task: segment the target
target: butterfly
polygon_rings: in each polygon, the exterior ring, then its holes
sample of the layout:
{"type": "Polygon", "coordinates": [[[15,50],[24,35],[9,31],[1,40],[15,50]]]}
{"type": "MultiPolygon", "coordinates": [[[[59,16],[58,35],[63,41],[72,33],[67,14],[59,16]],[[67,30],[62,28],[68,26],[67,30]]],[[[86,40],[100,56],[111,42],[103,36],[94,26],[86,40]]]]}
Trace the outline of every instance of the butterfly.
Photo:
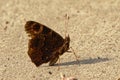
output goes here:
{"type": "Polygon", "coordinates": [[[30,37],[28,45],[28,54],[31,59],[31,60],[37,67],[43,64],[44,63],[48,63],[49,61],[49,66],[52,66],[58,61],[59,57],[69,50],[70,46],[69,48],[70,43],[70,39],[69,35],[64,38],[56,32],[55,31],[40,23],[33,21],[27,21],[25,25],[25,30],[29,37],[30,37]]]}

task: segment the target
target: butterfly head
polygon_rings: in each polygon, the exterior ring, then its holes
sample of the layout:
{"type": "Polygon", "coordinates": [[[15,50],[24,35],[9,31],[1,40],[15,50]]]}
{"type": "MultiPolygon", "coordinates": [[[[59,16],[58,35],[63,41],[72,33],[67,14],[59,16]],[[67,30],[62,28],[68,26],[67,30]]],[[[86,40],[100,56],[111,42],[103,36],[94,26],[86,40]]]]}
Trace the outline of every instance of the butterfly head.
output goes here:
{"type": "Polygon", "coordinates": [[[69,35],[65,37],[64,42],[64,48],[65,50],[63,51],[68,51],[70,43],[70,39],[69,35]]]}

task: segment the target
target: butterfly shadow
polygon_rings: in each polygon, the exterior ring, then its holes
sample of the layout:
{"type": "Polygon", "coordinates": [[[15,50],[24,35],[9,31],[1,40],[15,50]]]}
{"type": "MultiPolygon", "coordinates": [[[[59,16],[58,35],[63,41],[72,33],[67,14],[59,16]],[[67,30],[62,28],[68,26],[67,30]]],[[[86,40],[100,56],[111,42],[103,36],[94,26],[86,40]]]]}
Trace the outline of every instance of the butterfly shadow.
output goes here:
{"type": "Polygon", "coordinates": [[[104,62],[111,60],[112,59],[104,58],[93,58],[95,59],[90,58],[88,59],[76,61],[67,62],[56,64],[55,65],[55,66],[59,66],[57,65],[62,66],[74,65],[87,64],[93,64],[97,63],[104,62]]]}

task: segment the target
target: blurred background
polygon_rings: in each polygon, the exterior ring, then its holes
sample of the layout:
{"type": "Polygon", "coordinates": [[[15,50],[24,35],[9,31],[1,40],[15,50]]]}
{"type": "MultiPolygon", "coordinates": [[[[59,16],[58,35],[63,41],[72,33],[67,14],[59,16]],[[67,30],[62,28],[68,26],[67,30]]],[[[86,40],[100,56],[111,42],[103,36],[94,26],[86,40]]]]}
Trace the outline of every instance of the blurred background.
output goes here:
{"type": "Polygon", "coordinates": [[[62,73],[66,75],[67,76],[73,76],[77,78],[79,79],[77,80],[117,80],[120,76],[120,36],[120,0],[0,0],[0,80],[60,80],[60,73],[62,73]],[[60,69],[58,72],[58,65],[54,66],[48,66],[48,64],[44,64],[40,67],[36,67],[31,61],[27,53],[28,47],[28,37],[24,30],[24,26],[27,20],[28,21],[31,20],[39,22],[49,27],[57,32],[62,36],[65,37],[65,34],[69,34],[71,39],[70,47],[71,46],[72,47],[79,58],[79,62],[78,64],[73,53],[65,53],[60,57],[61,61],[60,65],[60,69]],[[65,17],[66,13],[70,18],[68,21],[65,17]]]}

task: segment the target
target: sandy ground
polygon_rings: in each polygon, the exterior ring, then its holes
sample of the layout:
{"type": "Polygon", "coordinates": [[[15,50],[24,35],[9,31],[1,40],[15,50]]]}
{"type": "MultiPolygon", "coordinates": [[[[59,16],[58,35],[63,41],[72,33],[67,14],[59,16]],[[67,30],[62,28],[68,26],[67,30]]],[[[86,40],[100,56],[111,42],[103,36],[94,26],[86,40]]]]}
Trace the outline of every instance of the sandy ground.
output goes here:
{"type": "Polygon", "coordinates": [[[73,76],[77,78],[79,79],[77,80],[118,80],[119,77],[120,79],[120,0],[0,0],[0,80],[60,80],[60,73],[62,73],[66,75],[67,76],[73,76]],[[59,33],[60,34],[64,37],[65,36],[65,32],[70,35],[71,39],[71,47],[73,47],[76,53],[80,58],[79,59],[79,63],[76,62],[75,57],[72,53],[65,53],[65,54],[61,56],[60,70],[58,72],[58,66],[53,66],[51,67],[47,65],[49,64],[44,64],[40,67],[36,67],[31,61],[27,53],[28,45],[28,37],[24,30],[24,26],[27,20],[33,20],[39,22],[48,26],[59,33]],[[65,22],[66,20],[64,17],[65,13],[69,15],[70,19],[67,26],[65,26],[65,22]],[[49,73],[51,72],[52,74],[49,73]]]}

